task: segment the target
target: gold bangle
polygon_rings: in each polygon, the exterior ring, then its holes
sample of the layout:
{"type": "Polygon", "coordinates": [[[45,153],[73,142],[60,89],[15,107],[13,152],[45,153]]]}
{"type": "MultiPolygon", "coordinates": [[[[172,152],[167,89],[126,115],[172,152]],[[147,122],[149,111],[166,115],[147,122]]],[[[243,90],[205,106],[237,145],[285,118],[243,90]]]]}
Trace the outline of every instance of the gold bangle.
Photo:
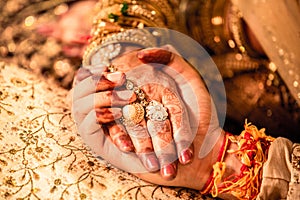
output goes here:
{"type": "Polygon", "coordinates": [[[93,28],[91,34],[90,44],[85,50],[83,58],[83,65],[87,66],[91,64],[91,59],[94,54],[100,50],[105,48],[108,50],[101,60],[102,64],[106,65],[115,57],[120,53],[120,47],[115,44],[118,43],[129,43],[143,47],[152,47],[156,45],[155,37],[147,31],[143,30],[144,26],[164,27],[168,24],[175,24],[175,17],[172,13],[172,8],[166,3],[169,1],[149,0],[138,1],[132,0],[122,2],[118,0],[103,0],[97,4],[96,9],[98,12],[94,20],[93,28]],[[129,30],[129,29],[139,28],[135,30],[129,30]]]}
{"type": "Polygon", "coordinates": [[[155,47],[157,42],[155,36],[145,29],[131,29],[111,34],[108,36],[104,36],[98,40],[95,41],[90,44],[85,51],[83,58],[82,65],[86,66],[98,64],[108,65],[112,59],[118,56],[121,52],[122,45],[120,44],[126,43],[132,45],[138,46],[142,48],[155,47]],[[96,60],[96,63],[92,61],[92,57],[98,55],[99,55],[96,60]]]}
{"type": "Polygon", "coordinates": [[[215,1],[209,0],[205,1],[203,0],[201,1],[193,1],[193,7],[186,9],[188,13],[186,18],[188,18],[187,22],[187,28],[190,32],[191,35],[203,45],[212,51],[216,54],[220,54],[228,51],[230,48],[227,42],[230,38],[229,34],[226,28],[226,13],[227,4],[225,0],[215,1]]]}
{"type": "Polygon", "coordinates": [[[254,50],[252,48],[249,44],[249,41],[244,30],[244,22],[242,19],[242,15],[241,11],[239,11],[237,7],[232,4],[230,5],[229,18],[229,28],[232,34],[234,40],[239,51],[244,55],[248,55],[252,57],[260,57],[259,53],[258,53],[254,50]]]}

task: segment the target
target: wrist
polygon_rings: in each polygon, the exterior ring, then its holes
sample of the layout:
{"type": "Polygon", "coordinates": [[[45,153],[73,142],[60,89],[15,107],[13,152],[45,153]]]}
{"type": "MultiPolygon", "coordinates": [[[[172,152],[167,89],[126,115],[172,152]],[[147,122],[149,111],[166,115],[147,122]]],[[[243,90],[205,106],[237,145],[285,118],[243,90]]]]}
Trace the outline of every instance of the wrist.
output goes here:
{"type": "MultiPolygon", "coordinates": [[[[223,159],[224,155],[223,156],[223,152],[225,152],[227,145],[225,136],[225,132],[221,129],[219,129],[221,132],[218,138],[216,138],[217,142],[214,145],[212,149],[205,157],[201,157],[198,155],[196,153],[194,159],[190,165],[189,164],[190,169],[186,169],[182,170],[184,174],[185,177],[186,175],[186,170],[191,171],[193,172],[187,174],[191,174],[191,176],[187,183],[188,184],[183,186],[199,190],[202,190],[206,188],[204,187],[209,187],[208,184],[212,174],[213,168],[212,166],[217,162],[223,159]],[[197,180],[198,181],[193,181],[193,180],[197,180]]],[[[193,142],[194,146],[194,152],[200,152],[201,146],[203,145],[204,137],[206,136],[201,135],[197,135],[193,142]]]]}
{"type": "MultiPolygon", "coordinates": [[[[129,43],[144,47],[152,47],[157,46],[156,43],[155,36],[142,28],[147,27],[168,27],[176,24],[175,17],[172,13],[172,8],[167,0],[159,1],[161,0],[122,2],[102,0],[104,1],[99,1],[95,7],[95,15],[93,21],[93,25],[89,42],[90,43],[84,52],[83,61],[83,65],[87,66],[92,64],[91,61],[91,57],[101,49],[106,48],[100,52],[102,58],[104,54],[103,62],[107,60],[111,61],[115,56],[120,54],[122,48],[119,44],[129,43]],[[154,3],[157,6],[153,6],[154,3]]],[[[103,63],[101,64],[107,65],[107,63],[103,63]]]]}

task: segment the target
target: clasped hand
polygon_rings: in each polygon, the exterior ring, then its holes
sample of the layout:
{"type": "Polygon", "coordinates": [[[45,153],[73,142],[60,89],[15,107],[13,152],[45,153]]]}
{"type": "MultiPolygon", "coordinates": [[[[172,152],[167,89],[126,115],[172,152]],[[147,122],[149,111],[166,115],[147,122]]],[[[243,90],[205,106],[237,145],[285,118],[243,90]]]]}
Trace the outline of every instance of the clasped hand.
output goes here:
{"type": "MultiPolygon", "coordinates": [[[[95,153],[114,165],[126,171],[134,173],[154,172],[160,170],[162,177],[166,180],[171,180],[176,177],[177,167],[177,157],[181,164],[185,165],[191,162],[194,150],[192,143],[196,136],[201,136],[200,144],[211,124],[211,101],[206,89],[198,74],[180,56],[163,49],[148,49],[141,51],[133,51],[120,56],[112,62],[117,71],[110,72],[108,67],[95,67],[90,70],[80,69],[77,75],[73,98],[73,115],[78,126],[78,130],[85,141],[95,153]],[[167,110],[167,118],[163,120],[153,120],[147,116],[147,104],[144,108],[146,117],[134,124],[120,123],[125,115],[137,115],[137,109],[133,106],[127,107],[140,102],[137,94],[125,86],[129,79],[137,88],[144,92],[146,103],[155,102],[163,109],[167,110]],[[199,110],[198,104],[206,105],[199,110]],[[200,94],[206,94],[200,98],[200,94]],[[198,91],[195,93],[196,85],[198,91]]],[[[197,150],[202,145],[197,143],[197,150]]],[[[213,127],[218,128],[217,122],[213,127]]]]}

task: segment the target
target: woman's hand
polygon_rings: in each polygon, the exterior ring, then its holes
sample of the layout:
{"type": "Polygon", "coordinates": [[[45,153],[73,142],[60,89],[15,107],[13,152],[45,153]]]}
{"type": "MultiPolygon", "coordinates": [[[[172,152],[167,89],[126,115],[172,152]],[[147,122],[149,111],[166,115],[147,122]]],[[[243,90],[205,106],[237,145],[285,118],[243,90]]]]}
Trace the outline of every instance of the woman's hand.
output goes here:
{"type": "MultiPolygon", "coordinates": [[[[136,50],[113,61],[114,65],[119,68],[117,72],[110,73],[99,69],[93,76],[88,71],[81,69],[76,78],[83,79],[75,88],[74,97],[74,115],[79,127],[84,127],[86,133],[92,116],[87,112],[96,113],[98,123],[102,124],[109,134],[114,143],[123,151],[130,151],[134,145],[135,151],[146,168],[150,171],[157,171],[161,166],[161,173],[164,178],[170,180],[176,176],[176,161],[179,156],[180,163],[185,164],[189,163],[192,158],[192,149],[190,146],[195,135],[191,133],[189,118],[184,104],[181,100],[175,84],[171,78],[152,66],[143,64],[136,56],[136,50]],[[146,96],[147,101],[156,104],[154,106],[166,109],[169,114],[169,119],[161,120],[154,119],[149,116],[134,126],[114,122],[122,116],[122,111],[119,107],[125,106],[125,108],[131,107],[125,105],[136,101],[136,96],[131,92],[121,87],[124,83],[125,75],[120,71],[127,72],[125,76],[141,89],[146,96]],[[120,92],[124,95],[129,95],[124,100],[120,100],[120,92]],[[96,84],[91,80],[97,80],[96,86],[92,84],[96,84]],[[127,131],[132,139],[128,140],[129,137],[127,131]],[[92,111],[94,106],[96,111],[92,111]]],[[[170,59],[171,53],[165,52],[156,61],[163,63],[165,60],[170,59]]],[[[145,107],[147,111],[151,105],[145,107]]],[[[154,114],[158,113],[155,110],[154,114]]],[[[95,67],[93,70],[97,71],[95,67]]],[[[123,115],[125,109],[123,108],[123,115]]]]}
{"type": "MultiPolygon", "coordinates": [[[[146,49],[139,51],[137,56],[143,63],[155,63],[159,62],[166,65],[160,69],[171,77],[172,77],[178,87],[178,91],[182,97],[189,113],[189,118],[192,131],[196,130],[196,134],[193,139],[193,143],[195,155],[193,161],[188,165],[179,165],[177,175],[174,180],[167,182],[163,180],[156,174],[151,173],[135,174],[139,177],[145,180],[158,184],[174,186],[181,186],[200,190],[206,182],[212,170],[212,166],[216,163],[219,154],[224,141],[224,131],[220,128],[214,104],[198,72],[181,57],[172,46],[167,46],[163,48],[146,49]],[[172,52],[168,60],[164,55],[168,53],[172,52]]],[[[225,162],[230,162],[229,167],[232,171],[236,170],[236,166],[239,166],[237,160],[229,156],[225,158],[225,162]]],[[[162,66],[152,65],[158,67],[162,66]]]]}
{"type": "MultiPolygon", "coordinates": [[[[219,126],[216,113],[212,102],[207,90],[198,73],[182,58],[175,53],[160,48],[158,49],[149,49],[143,50],[132,56],[125,55],[114,61],[114,64],[120,68],[117,75],[111,77],[120,77],[115,79],[112,84],[120,83],[124,83],[124,77],[120,71],[128,71],[131,67],[140,65],[140,62],[153,63],[159,63],[168,64],[168,66],[156,65],[152,67],[158,67],[171,76],[177,85],[178,92],[183,98],[184,102],[187,106],[191,128],[197,132],[193,142],[196,155],[193,162],[188,165],[179,165],[177,169],[178,173],[175,179],[167,182],[155,173],[147,174],[140,162],[135,155],[121,152],[112,144],[111,140],[98,125],[95,118],[96,114],[92,106],[86,110],[91,110],[90,114],[79,112],[83,109],[77,106],[75,113],[78,118],[79,123],[79,131],[86,142],[95,152],[106,160],[118,167],[124,170],[135,174],[145,180],[159,184],[188,187],[197,189],[201,189],[208,177],[212,168],[212,164],[216,162],[217,156],[224,137],[222,130],[219,126]],[[209,144],[205,146],[202,142],[207,138],[217,141],[215,145],[209,144]],[[199,180],[195,181],[196,176],[199,180]],[[85,124],[83,127],[81,124],[85,124]]],[[[83,70],[76,76],[80,79],[78,84],[75,88],[74,96],[74,100],[87,96],[95,92],[96,88],[84,86],[84,82],[94,83],[91,78],[85,78],[91,76],[91,72],[83,70]]],[[[136,100],[129,95],[125,99],[126,104],[136,100]]],[[[95,98],[91,98],[90,102],[86,101],[84,105],[93,105],[95,98]]],[[[127,135],[124,140],[123,144],[129,141],[127,135]]],[[[95,68],[93,74],[99,74],[95,68]]],[[[97,80],[101,80],[98,76],[97,80]]]]}

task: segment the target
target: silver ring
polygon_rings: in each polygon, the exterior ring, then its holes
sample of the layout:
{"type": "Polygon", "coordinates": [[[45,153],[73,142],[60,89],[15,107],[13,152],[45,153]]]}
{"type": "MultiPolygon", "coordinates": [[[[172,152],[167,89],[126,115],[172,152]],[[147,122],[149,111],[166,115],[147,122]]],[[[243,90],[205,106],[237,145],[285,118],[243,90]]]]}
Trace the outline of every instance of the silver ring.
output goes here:
{"type": "Polygon", "coordinates": [[[163,121],[167,119],[168,115],[167,109],[162,104],[157,101],[153,100],[152,99],[146,107],[146,117],[151,120],[158,121],[163,121]]]}

